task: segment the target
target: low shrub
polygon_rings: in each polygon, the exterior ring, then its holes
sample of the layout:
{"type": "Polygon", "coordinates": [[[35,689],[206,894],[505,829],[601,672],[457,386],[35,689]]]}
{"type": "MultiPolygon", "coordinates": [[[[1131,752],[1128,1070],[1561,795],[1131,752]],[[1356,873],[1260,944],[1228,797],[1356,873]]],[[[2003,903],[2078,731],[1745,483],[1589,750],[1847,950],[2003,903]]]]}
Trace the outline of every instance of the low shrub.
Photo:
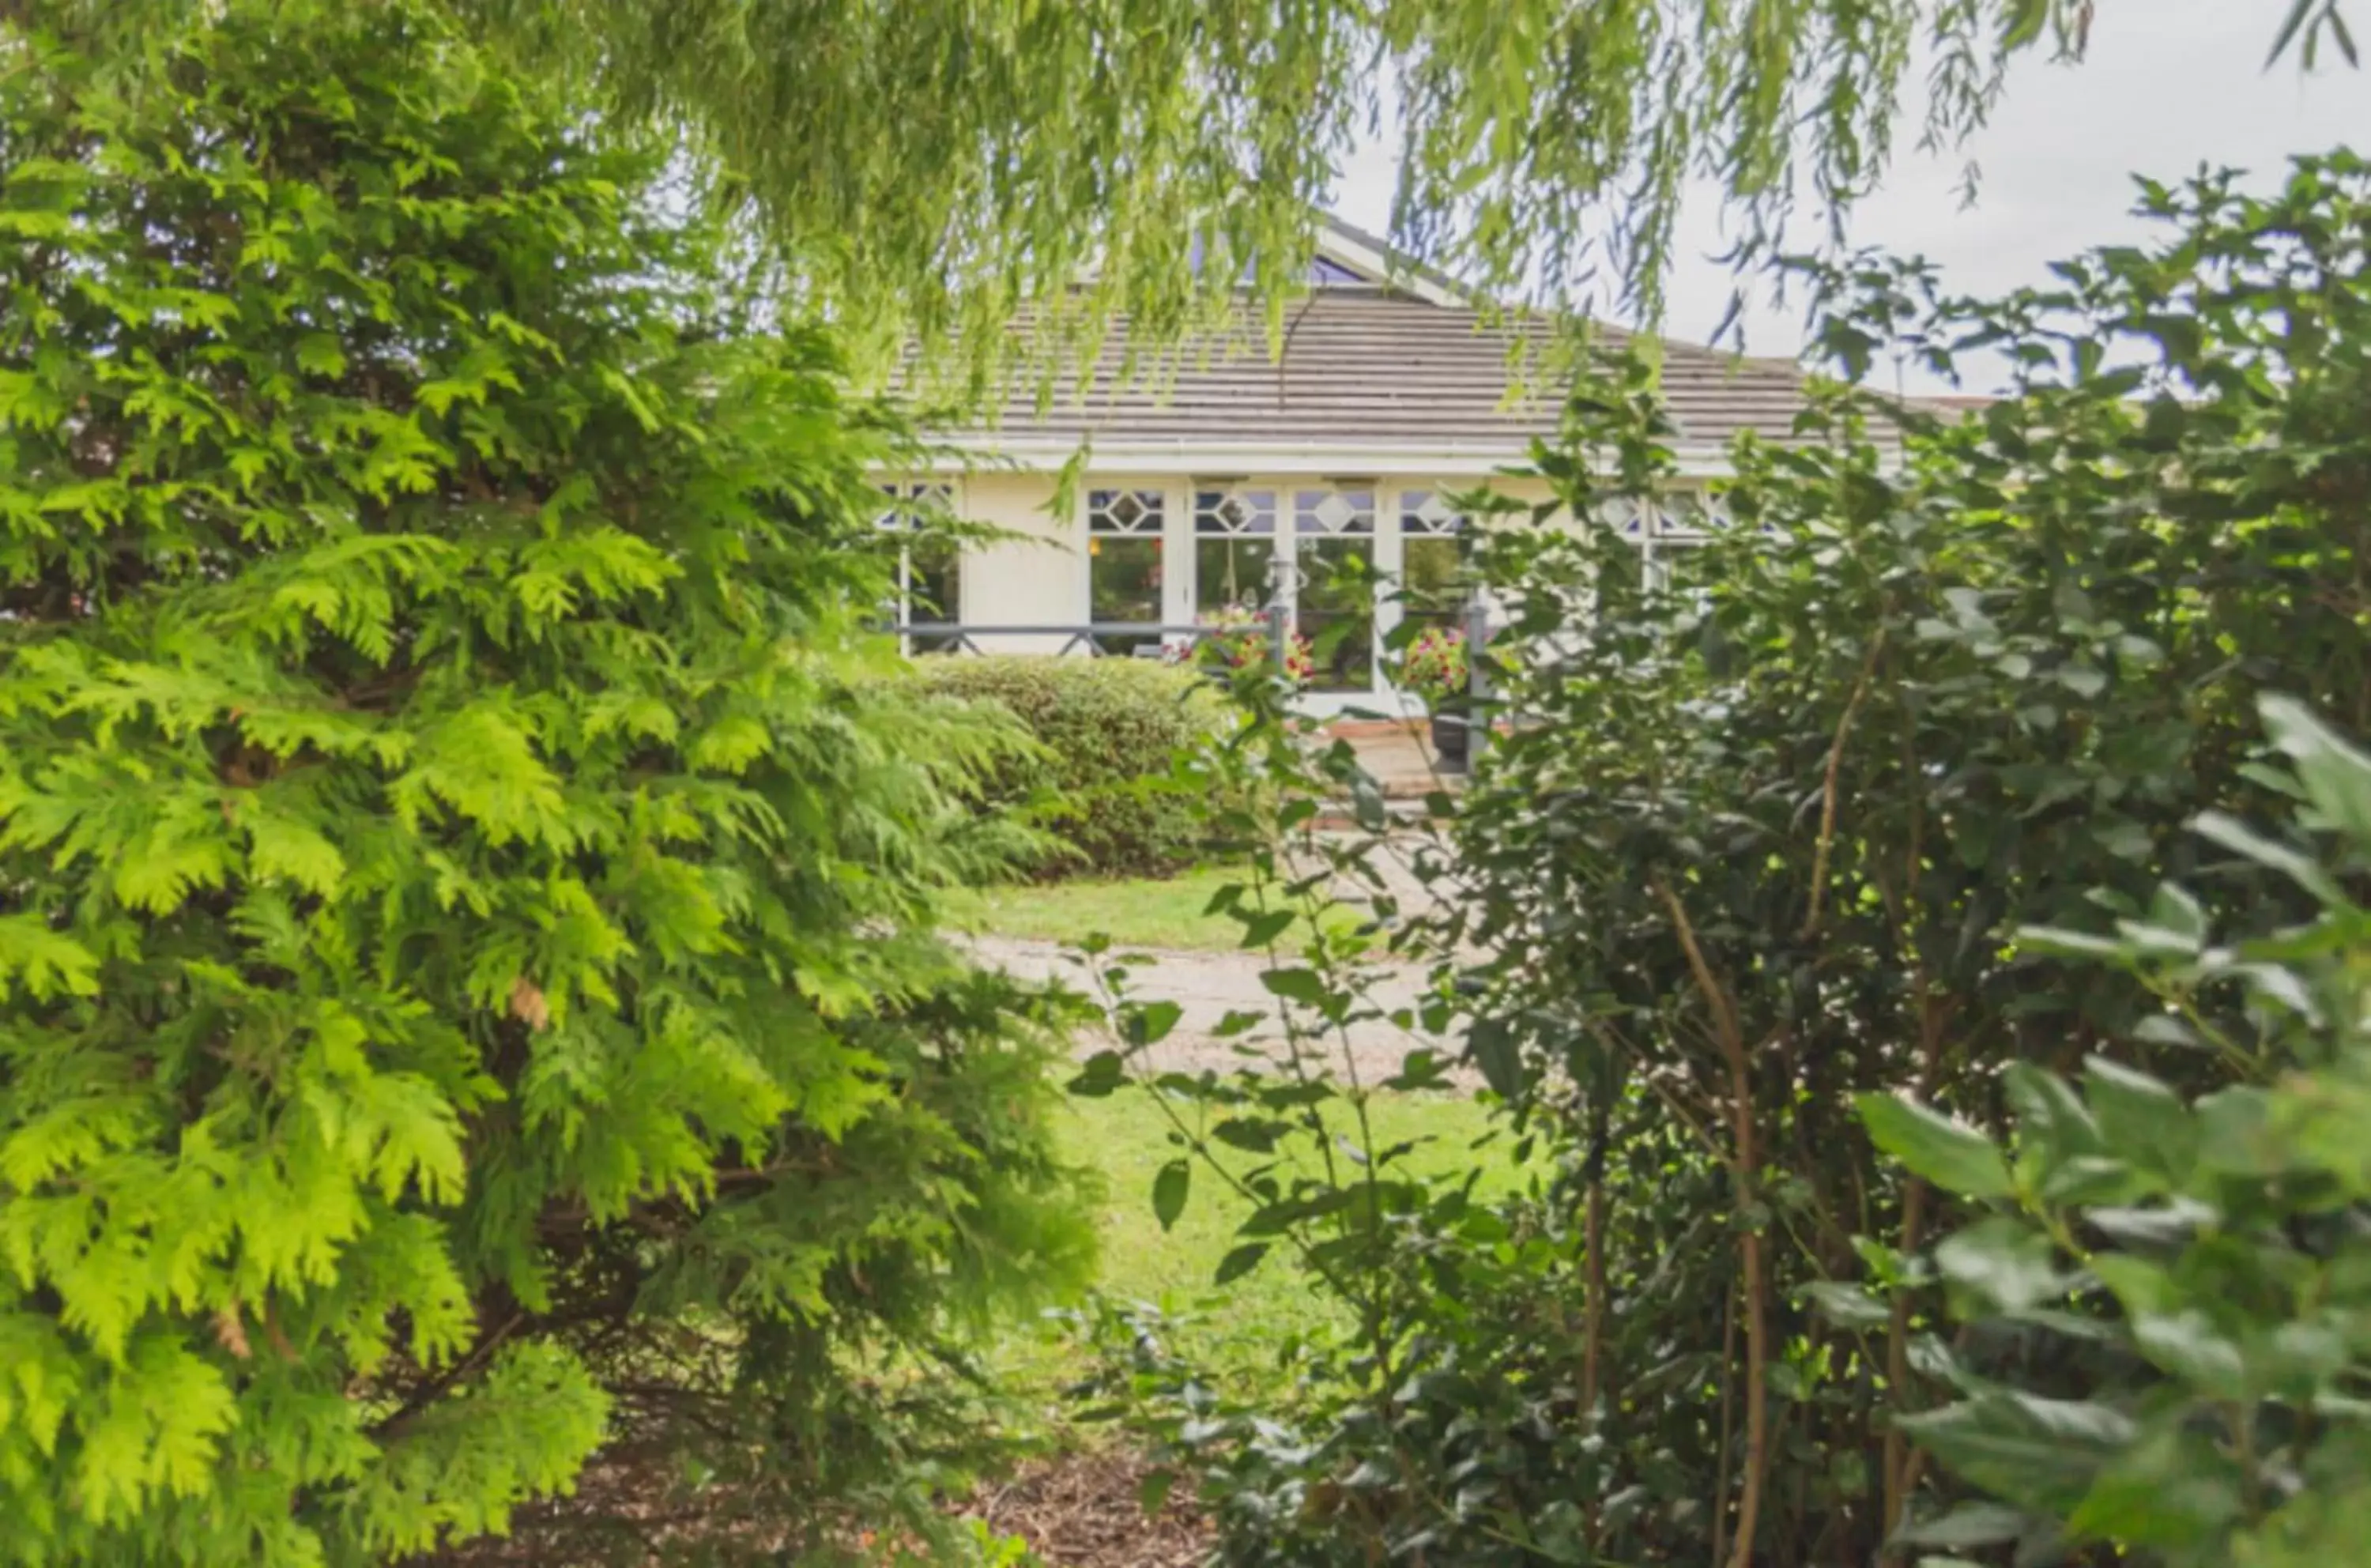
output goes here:
{"type": "Polygon", "coordinates": [[[1036,744],[1010,751],[990,771],[980,799],[989,810],[1026,812],[1055,831],[1066,847],[1041,864],[1047,876],[1157,874],[1175,870],[1194,858],[1200,837],[1195,802],[1170,783],[1176,755],[1216,733],[1225,721],[1226,705],[1207,680],[1190,669],[1145,661],[1009,655],[931,660],[918,665],[918,678],[935,693],[995,703],[1013,714],[1036,744]]]}

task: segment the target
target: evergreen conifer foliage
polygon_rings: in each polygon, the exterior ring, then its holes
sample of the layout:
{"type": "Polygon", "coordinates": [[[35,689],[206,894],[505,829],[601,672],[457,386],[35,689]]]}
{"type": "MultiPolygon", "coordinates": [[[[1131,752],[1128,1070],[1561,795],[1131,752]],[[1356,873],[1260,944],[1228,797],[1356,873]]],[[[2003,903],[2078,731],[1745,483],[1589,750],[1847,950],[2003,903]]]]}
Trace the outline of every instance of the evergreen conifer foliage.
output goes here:
{"type": "Polygon", "coordinates": [[[864,469],[888,435],[840,396],[823,344],[752,331],[710,237],[673,223],[659,157],[603,141],[569,106],[508,83],[425,6],[232,3],[159,48],[170,63],[126,95],[55,42],[0,25],[0,1562],[318,1563],[386,1560],[514,1525],[520,1503],[566,1488],[592,1452],[669,1451],[726,1519],[850,1484],[891,1405],[846,1380],[949,1320],[1075,1273],[1084,1243],[1040,1121],[1048,1031],[931,934],[935,891],[993,850],[952,801],[990,745],[971,721],[871,674],[862,622],[881,593],[864,469]]]}

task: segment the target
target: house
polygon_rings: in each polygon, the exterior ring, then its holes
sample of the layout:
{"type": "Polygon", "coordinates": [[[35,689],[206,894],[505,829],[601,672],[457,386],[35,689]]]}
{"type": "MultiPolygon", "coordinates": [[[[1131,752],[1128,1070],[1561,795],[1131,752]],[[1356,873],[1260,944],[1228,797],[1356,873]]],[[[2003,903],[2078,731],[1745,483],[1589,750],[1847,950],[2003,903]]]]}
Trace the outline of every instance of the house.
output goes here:
{"type": "MultiPolygon", "coordinates": [[[[1462,519],[1448,498],[1486,483],[1522,501],[1547,500],[1544,483],[1501,476],[1558,423],[1554,399],[1509,393],[1515,332],[1545,328],[1492,324],[1455,286],[1400,265],[1376,238],[1330,222],[1320,238],[1307,293],[1289,306],[1280,358],[1248,303],[1237,329],[1158,388],[1121,381],[1122,344],[1111,343],[1083,385],[1066,387],[1047,411],[1017,394],[991,428],[950,435],[979,466],[900,480],[885,523],[904,525],[923,495],[1012,536],[961,550],[910,551],[905,569],[909,647],[919,653],[965,647],[983,651],[1151,655],[1179,628],[1282,599],[1298,629],[1324,650],[1305,698],[1315,711],[1405,708],[1377,654],[1384,633],[1403,617],[1452,617],[1462,519]],[[1066,507],[1056,509],[1058,472],[1085,448],[1089,455],[1066,507]],[[1327,570],[1353,560],[1376,585],[1347,592],[1327,570]]],[[[1801,403],[1800,375],[1792,365],[1675,345],[1665,349],[1665,385],[1683,475],[1718,476],[1729,441],[1741,429],[1784,438],[1801,403]]],[[[1705,507],[1687,502],[1625,522],[1648,565],[1704,536],[1705,507]]]]}

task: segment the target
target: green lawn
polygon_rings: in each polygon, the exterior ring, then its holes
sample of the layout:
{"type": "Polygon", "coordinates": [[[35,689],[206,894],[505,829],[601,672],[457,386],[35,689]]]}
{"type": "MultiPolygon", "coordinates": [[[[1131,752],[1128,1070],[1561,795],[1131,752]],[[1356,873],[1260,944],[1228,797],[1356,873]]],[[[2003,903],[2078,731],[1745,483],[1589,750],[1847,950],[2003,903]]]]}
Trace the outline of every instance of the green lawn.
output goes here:
{"type": "MultiPolygon", "coordinates": [[[[1281,1248],[1248,1274],[1220,1287],[1211,1283],[1219,1262],[1233,1247],[1249,1205],[1197,1164],[1187,1205],[1173,1228],[1164,1232],[1151,1212],[1151,1194],[1156,1171],[1177,1152],[1160,1108],[1146,1092],[1131,1089],[1100,1100],[1072,1100],[1062,1119],[1070,1157],[1097,1171],[1104,1183],[1097,1216],[1103,1255],[1099,1289],[1115,1302],[1147,1302],[1186,1320],[1177,1338],[1194,1357],[1221,1372],[1256,1378],[1292,1340],[1347,1321],[1338,1305],[1309,1283],[1281,1248]]],[[[1423,1140],[1409,1159],[1412,1169],[1450,1173],[1481,1160],[1498,1173],[1486,1186],[1513,1181],[1506,1138],[1472,1147],[1492,1124],[1482,1106],[1452,1093],[1376,1096],[1371,1112],[1378,1137],[1386,1143],[1423,1140]]],[[[1008,1347],[999,1359],[1015,1383],[1053,1391],[1082,1371],[1085,1348],[1050,1332],[1008,1347]]]]}
{"type": "MultiPolygon", "coordinates": [[[[1209,951],[1236,948],[1243,935],[1243,925],[1226,914],[1207,914],[1209,904],[1223,886],[1246,882],[1248,874],[1236,867],[1197,867],[1168,879],[1081,880],[991,888],[972,894],[958,913],[965,922],[992,934],[1072,943],[1102,931],[1121,947],[1209,951]]],[[[1357,917],[1347,909],[1333,917],[1347,924],[1357,917]]]]}

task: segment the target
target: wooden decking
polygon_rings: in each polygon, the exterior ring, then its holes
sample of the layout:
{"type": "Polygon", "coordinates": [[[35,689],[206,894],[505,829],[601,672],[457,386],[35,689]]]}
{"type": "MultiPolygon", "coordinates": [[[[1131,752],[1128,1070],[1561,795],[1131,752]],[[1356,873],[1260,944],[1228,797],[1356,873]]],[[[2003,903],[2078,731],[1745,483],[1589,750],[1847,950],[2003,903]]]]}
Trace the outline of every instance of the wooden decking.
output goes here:
{"type": "Polygon", "coordinates": [[[1426,721],[1419,720],[1403,722],[1371,721],[1348,722],[1330,727],[1330,732],[1350,741],[1367,770],[1376,778],[1387,800],[1416,801],[1441,790],[1456,791],[1463,787],[1463,775],[1441,771],[1432,752],[1426,721]]]}

